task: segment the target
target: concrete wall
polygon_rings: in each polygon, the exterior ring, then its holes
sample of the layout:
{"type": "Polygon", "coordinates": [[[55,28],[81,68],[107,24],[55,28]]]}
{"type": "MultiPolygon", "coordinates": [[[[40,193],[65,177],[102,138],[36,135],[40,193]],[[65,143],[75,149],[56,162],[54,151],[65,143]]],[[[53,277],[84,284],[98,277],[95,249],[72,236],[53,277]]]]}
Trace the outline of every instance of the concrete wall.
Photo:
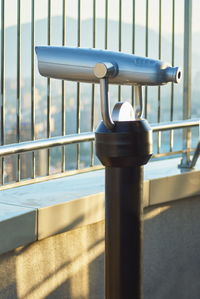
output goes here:
{"type": "Polygon", "coordinates": [[[169,203],[147,209],[145,213],[145,251],[144,259],[145,271],[144,275],[145,279],[145,299],[200,299],[200,197],[187,199],[169,203]]]}
{"type": "MultiPolygon", "coordinates": [[[[16,299],[14,298],[27,299],[55,298],[64,299],[104,299],[104,222],[99,222],[81,228],[53,236],[7,253],[0,256],[0,299],[16,299]]],[[[200,198],[192,198],[160,205],[145,209],[145,237],[144,260],[144,282],[145,299],[200,299],[200,218],[199,214],[200,210],[200,198]]]]}

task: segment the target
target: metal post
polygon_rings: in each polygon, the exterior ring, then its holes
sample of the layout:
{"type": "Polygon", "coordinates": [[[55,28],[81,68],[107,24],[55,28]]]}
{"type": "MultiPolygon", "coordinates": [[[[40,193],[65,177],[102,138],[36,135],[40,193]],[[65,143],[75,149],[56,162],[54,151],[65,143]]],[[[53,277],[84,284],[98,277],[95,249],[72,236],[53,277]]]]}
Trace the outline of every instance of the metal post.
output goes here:
{"type": "Polygon", "coordinates": [[[143,178],[143,165],[147,163],[151,155],[151,132],[150,128],[145,120],[133,120],[131,121],[115,121],[115,126],[111,131],[101,122],[95,134],[96,140],[96,153],[101,162],[106,166],[105,207],[105,271],[106,299],[122,299],[126,298],[143,299],[143,290],[142,275],[143,269],[142,265],[143,261],[142,257],[143,249],[143,211],[142,200],[143,178]]]}
{"type": "Polygon", "coordinates": [[[106,167],[106,188],[105,186],[106,202],[105,251],[106,261],[105,259],[106,271],[106,299],[139,298],[143,298],[142,291],[142,280],[143,230],[142,205],[143,167],[106,167]]]}
{"type": "MultiPolygon", "coordinates": [[[[187,119],[191,118],[191,94],[192,88],[191,90],[192,78],[192,1],[185,0],[184,9],[184,73],[183,78],[184,76],[183,89],[183,119],[187,119]]],[[[188,167],[190,163],[190,158],[191,136],[191,130],[186,128],[183,132],[183,149],[186,151],[183,154],[181,164],[178,166],[182,168],[188,167]]]]}

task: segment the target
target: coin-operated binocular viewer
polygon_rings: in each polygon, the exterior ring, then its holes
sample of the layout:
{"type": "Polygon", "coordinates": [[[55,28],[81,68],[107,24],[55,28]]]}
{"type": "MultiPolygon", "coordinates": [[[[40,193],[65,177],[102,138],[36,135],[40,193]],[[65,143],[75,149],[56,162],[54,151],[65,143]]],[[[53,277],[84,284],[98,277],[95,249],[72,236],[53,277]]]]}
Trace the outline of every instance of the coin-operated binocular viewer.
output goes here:
{"type": "Polygon", "coordinates": [[[142,118],[142,85],[163,85],[169,82],[179,83],[181,76],[180,69],[160,61],[128,54],[103,50],[61,47],[37,47],[36,51],[38,58],[39,71],[41,75],[53,78],[91,83],[100,83],[101,108],[102,120],[97,128],[95,135],[97,156],[105,167],[106,174],[105,191],[105,261],[106,299],[142,299],[142,270],[143,211],[142,200],[143,178],[143,165],[147,163],[152,154],[152,133],[147,121],[142,118]],[[111,115],[108,90],[108,84],[129,85],[135,85],[134,108],[128,102],[116,104],[111,115]]]}

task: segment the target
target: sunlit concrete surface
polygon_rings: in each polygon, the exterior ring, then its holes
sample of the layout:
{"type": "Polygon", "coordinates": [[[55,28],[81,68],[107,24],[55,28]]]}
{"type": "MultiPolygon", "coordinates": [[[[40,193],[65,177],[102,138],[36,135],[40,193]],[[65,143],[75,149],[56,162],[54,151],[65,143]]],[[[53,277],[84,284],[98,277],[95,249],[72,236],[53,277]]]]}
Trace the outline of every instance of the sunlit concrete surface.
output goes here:
{"type": "Polygon", "coordinates": [[[144,281],[145,299],[199,299],[200,297],[200,247],[200,219],[199,215],[200,207],[200,196],[166,203],[145,209],[145,223],[144,246],[144,281]]]}
{"type": "Polygon", "coordinates": [[[103,274],[104,270],[103,253],[104,255],[104,226],[103,221],[92,225],[87,226],[48,238],[34,243],[28,246],[21,247],[15,250],[0,256],[0,298],[40,299],[46,298],[71,299],[69,298],[80,299],[87,298],[102,299],[102,294],[104,290],[103,274]]]}
{"type": "MultiPolygon", "coordinates": [[[[0,298],[5,299],[41,299],[45,298],[56,299],[104,299],[104,220],[96,223],[88,225],[46,238],[29,245],[21,247],[7,253],[0,255],[0,298]]],[[[199,280],[200,272],[200,257],[199,253],[200,243],[200,219],[199,215],[200,205],[200,197],[193,197],[145,208],[144,245],[144,299],[199,299],[200,289],[200,284],[199,280]]]]}

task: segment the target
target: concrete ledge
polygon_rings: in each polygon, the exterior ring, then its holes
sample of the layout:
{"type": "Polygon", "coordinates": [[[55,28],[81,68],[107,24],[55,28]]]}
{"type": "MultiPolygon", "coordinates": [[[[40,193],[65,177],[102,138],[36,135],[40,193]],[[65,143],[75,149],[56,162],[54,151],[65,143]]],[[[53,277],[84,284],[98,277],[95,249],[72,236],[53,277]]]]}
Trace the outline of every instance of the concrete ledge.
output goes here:
{"type": "Polygon", "coordinates": [[[184,173],[179,175],[173,176],[167,176],[164,178],[159,178],[151,180],[150,186],[149,201],[149,205],[153,205],[167,202],[180,199],[194,196],[199,195],[200,191],[200,171],[196,171],[194,172],[188,173],[184,173]]]}
{"type": "MultiPolygon", "coordinates": [[[[100,221],[104,219],[104,170],[100,170],[92,172],[76,175],[39,183],[1,191],[0,196],[0,253],[8,251],[19,246],[32,242],[36,240],[45,238],[55,234],[100,221]]],[[[183,173],[176,167],[181,159],[168,159],[149,163],[145,168],[144,197],[144,207],[193,196],[200,194],[200,160],[195,170],[183,173]]]]}
{"type": "Polygon", "coordinates": [[[56,234],[56,233],[65,232],[78,227],[98,222],[104,219],[104,193],[99,193],[92,195],[74,200],[67,204],[63,203],[48,207],[42,208],[38,210],[38,239],[42,239],[49,236],[56,234]]]}
{"type": "Polygon", "coordinates": [[[0,203],[0,254],[6,252],[22,245],[25,245],[34,241],[37,240],[37,210],[23,207],[5,204],[0,203]]]}

